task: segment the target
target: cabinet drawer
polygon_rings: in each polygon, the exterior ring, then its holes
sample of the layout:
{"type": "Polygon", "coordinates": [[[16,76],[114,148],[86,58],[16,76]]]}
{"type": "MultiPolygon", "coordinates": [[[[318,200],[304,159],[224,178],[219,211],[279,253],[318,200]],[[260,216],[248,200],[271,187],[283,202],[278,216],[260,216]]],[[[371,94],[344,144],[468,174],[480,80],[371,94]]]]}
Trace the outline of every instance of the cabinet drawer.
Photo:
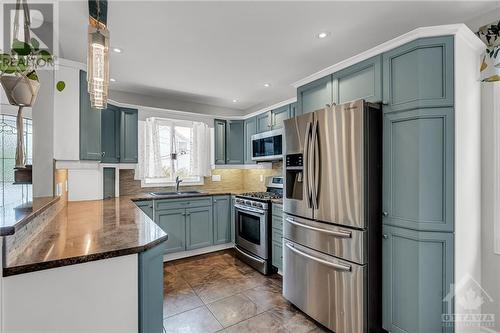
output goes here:
{"type": "Polygon", "coordinates": [[[283,235],[282,230],[273,228],[272,231],[272,241],[275,242],[279,242],[280,244],[282,243],[283,235]]]}
{"type": "Polygon", "coordinates": [[[277,216],[273,215],[272,218],[272,228],[274,228],[278,229],[282,231],[283,229],[283,220],[282,216],[277,216]]]}
{"type": "Polygon", "coordinates": [[[279,204],[277,204],[273,203],[272,208],[272,215],[275,216],[282,218],[283,210],[283,205],[279,204]]]}
{"type": "Polygon", "coordinates": [[[155,208],[158,212],[160,210],[171,209],[182,208],[199,207],[212,206],[212,196],[208,196],[204,197],[185,199],[164,199],[155,201],[155,208]]]}

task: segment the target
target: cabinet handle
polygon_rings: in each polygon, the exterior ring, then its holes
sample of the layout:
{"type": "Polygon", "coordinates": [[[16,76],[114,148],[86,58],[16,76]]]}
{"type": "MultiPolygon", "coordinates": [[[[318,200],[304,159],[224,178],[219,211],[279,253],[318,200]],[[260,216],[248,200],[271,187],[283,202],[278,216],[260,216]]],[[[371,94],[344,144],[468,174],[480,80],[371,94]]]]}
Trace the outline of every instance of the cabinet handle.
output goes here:
{"type": "Polygon", "coordinates": [[[389,216],[388,215],[388,212],[385,211],[381,214],[385,217],[389,216]]]}
{"type": "Polygon", "coordinates": [[[216,198],[215,200],[214,198],[213,202],[217,202],[216,198]]]}
{"type": "Polygon", "coordinates": [[[190,213],[185,214],[188,216],[190,216],[190,213]]]}
{"type": "Polygon", "coordinates": [[[387,234],[383,234],[383,239],[388,239],[389,238],[387,234]]]}
{"type": "Polygon", "coordinates": [[[389,105],[388,101],[384,100],[382,101],[382,105],[389,105]]]}
{"type": "Polygon", "coordinates": [[[105,152],[101,152],[101,157],[105,157],[105,152]]]}

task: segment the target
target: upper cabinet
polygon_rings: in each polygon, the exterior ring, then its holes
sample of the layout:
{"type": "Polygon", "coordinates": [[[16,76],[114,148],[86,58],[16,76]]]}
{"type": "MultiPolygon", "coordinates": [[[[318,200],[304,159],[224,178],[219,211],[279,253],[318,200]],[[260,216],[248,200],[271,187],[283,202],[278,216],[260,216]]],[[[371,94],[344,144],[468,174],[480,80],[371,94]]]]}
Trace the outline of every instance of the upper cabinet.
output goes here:
{"type": "Polygon", "coordinates": [[[228,120],[226,123],[226,164],[244,164],[244,120],[228,120]]]}
{"type": "Polygon", "coordinates": [[[383,54],[383,94],[385,105],[384,112],[390,112],[420,108],[452,106],[454,101],[453,82],[454,41],[452,36],[423,38],[406,44],[383,54]]]}
{"type": "Polygon", "coordinates": [[[257,133],[259,133],[271,130],[272,125],[271,120],[271,114],[270,112],[266,112],[264,113],[256,115],[257,133]]]}
{"type": "Polygon", "coordinates": [[[382,56],[379,55],[346,68],[333,74],[333,80],[332,84],[333,90],[333,99],[336,104],[341,104],[352,101],[363,99],[369,102],[382,102],[382,56]]]}
{"type": "Polygon", "coordinates": [[[244,120],[222,120],[216,119],[214,123],[215,131],[214,129],[215,145],[215,164],[244,164],[244,120]]]}
{"type": "Polygon", "coordinates": [[[113,105],[108,104],[107,108],[101,111],[101,146],[103,155],[101,161],[107,163],[118,163],[120,160],[120,116],[121,118],[120,108],[113,105]]]}
{"type": "Polygon", "coordinates": [[[244,163],[247,164],[252,164],[256,163],[256,162],[252,160],[252,145],[251,136],[257,133],[256,121],[256,117],[251,117],[253,118],[246,119],[244,122],[244,154],[245,158],[244,163]]]}
{"type": "Polygon", "coordinates": [[[80,160],[87,160],[100,161],[102,157],[101,144],[101,111],[90,107],[90,98],[87,88],[86,71],[80,71],[80,96],[79,100],[80,108],[80,127],[79,131],[80,135],[80,160]]]}
{"type": "Polygon", "coordinates": [[[315,111],[319,109],[325,108],[326,105],[331,105],[333,101],[332,74],[302,86],[297,89],[297,109],[296,113],[299,115],[315,111]]]}
{"type": "Polygon", "coordinates": [[[120,162],[127,163],[138,163],[138,109],[121,108],[120,129],[120,162]]]}
{"type": "Polygon", "coordinates": [[[273,130],[275,129],[282,128],[283,126],[283,121],[292,117],[294,116],[291,112],[291,109],[292,111],[291,105],[286,105],[276,109],[272,110],[271,113],[271,126],[273,130]]]}

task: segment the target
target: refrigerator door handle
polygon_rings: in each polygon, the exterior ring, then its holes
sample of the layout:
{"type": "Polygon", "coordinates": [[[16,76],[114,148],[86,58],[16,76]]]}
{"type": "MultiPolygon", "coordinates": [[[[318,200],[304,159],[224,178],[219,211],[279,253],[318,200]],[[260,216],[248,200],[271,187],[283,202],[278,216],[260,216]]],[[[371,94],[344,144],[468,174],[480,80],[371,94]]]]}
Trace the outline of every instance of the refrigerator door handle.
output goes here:
{"type": "Polygon", "coordinates": [[[305,161],[304,166],[304,176],[303,174],[304,181],[307,205],[308,208],[311,208],[312,204],[312,196],[310,178],[309,173],[310,175],[309,160],[310,149],[311,135],[311,122],[308,122],[306,127],[304,145],[304,153],[303,160],[305,161]]]}
{"type": "Polygon", "coordinates": [[[329,267],[340,271],[350,272],[352,268],[351,267],[351,266],[335,263],[319,258],[316,257],[301,251],[295,248],[291,243],[285,242],[286,247],[296,254],[306,258],[312,260],[329,267]]]}
{"type": "Polygon", "coordinates": [[[318,228],[301,223],[298,222],[289,217],[285,219],[285,220],[293,225],[307,229],[314,231],[315,231],[329,235],[338,238],[352,238],[352,233],[348,231],[336,231],[318,228]]]}
{"type": "Polygon", "coordinates": [[[320,165],[319,156],[318,130],[318,120],[316,119],[312,130],[311,151],[312,151],[311,156],[311,162],[313,166],[311,179],[312,179],[312,201],[314,210],[319,208],[318,202],[319,178],[319,169],[320,165]]]}

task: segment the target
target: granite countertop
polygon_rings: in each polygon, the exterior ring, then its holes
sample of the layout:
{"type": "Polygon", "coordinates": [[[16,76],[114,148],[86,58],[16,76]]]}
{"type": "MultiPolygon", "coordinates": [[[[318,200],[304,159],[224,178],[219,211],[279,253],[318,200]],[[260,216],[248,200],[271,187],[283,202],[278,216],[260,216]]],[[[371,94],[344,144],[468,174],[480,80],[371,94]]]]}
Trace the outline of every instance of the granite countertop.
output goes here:
{"type": "Polygon", "coordinates": [[[202,197],[206,196],[225,195],[229,195],[240,194],[240,192],[237,193],[225,191],[220,192],[214,191],[201,191],[198,193],[189,193],[162,195],[153,195],[149,193],[141,193],[134,195],[126,196],[122,198],[128,198],[133,201],[157,200],[166,199],[179,199],[183,198],[202,197]]]}
{"type": "Polygon", "coordinates": [[[59,200],[59,197],[36,197],[9,204],[0,208],[0,236],[14,235],[15,231],[22,227],[32,219],[40,214],[53,204],[59,200]]]}
{"type": "Polygon", "coordinates": [[[123,197],[112,199],[76,202],[69,202],[47,226],[27,245],[26,249],[16,257],[9,255],[8,250],[3,271],[3,276],[7,276],[80,263],[142,252],[159,244],[167,239],[167,234],[139,209],[130,198],[123,197]]]}

